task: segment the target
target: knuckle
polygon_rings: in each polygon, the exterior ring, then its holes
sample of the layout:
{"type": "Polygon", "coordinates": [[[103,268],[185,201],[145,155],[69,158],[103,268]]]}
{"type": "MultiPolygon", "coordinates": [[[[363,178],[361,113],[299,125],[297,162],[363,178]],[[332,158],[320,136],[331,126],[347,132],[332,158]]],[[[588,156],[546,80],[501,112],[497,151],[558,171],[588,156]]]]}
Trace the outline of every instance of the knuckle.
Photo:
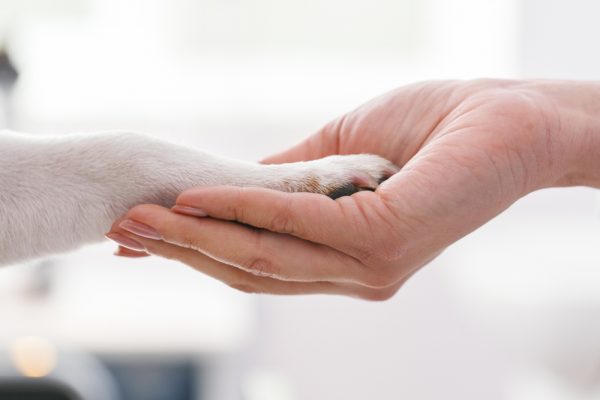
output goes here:
{"type": "Polygon", "coordinates": [[[265,233],[262,231],[255,231],[255,237],[254,244],[252,248],[252,255],[244,259],[240,264],[240,268],[255,276],[266,277],[271,277],[275,276],[277,272],[269,252],[266,250],[265,241],[265,233]]]}
{"type": "Polygon", "coordinates": [[[198,250],[198,247],[196,241],[196,237],[190,232],[184,230],[184,231],[180,232],[178,236],[173,242],[174,242],[179,246],[185,248],[194,250],[198,250]]]}
{"type": "Polygon", "coordinates": [[[140,214],[144,212],[148,206],[149,205],[143,204],[139,204],[134,206],[129,210],[128,215],[129,216],[136,215],[140,214]]]}
{"type": "Polygon", "coordinates": [[[236,188],[235,195],[236,199],[232,204],[233,209],[231,211],[236,221],[245,223],[252,221],[251,225],[274,232],[290,234],[295,234],[301,231],[299,226],[299,221],[293,210],[293,198],[288,194],[282,197],[274,197],[269,200],[269,208],[263,206],[264,210],[258,216],[249,205],[256,203],[256,192],[249,188],[236,188]]]}
{"type": "Polygon", "coordinates": [[[136,219],[143,218],[148,215],[147,214],[160,208],[161,207],[156,205],[150,204],[140,204],[133,206],[127,213],[127,217],[130,218],[136,219]]]}
{"type": "Polygon", "coordinates": [[[293,221],[289,212],[287,208],[284,209],[277,212],[270,222],[267,229],[272,231],[277,232],[288,234],[293,234],[296,230],[293,221]]]}
{"type": "Polygon", "coordinates": [[[235,221],[243,222],[247,220],[245,218],[245,214],[246,207],[244,206],[247,202],[247,189],[243,187],[235,187],[233,190],[235,200],[231,202],[228,207],[227,214],[231,216],[235,221]]]}
{"type": "Polygon", "coordinates": [[[292,234],[297,231],[296,222],[292,214],[292,206],[291,202],[292,200],[291,195],[288,195],[278,202],[274,209],[271,217],[267,224],[265,224],[268,230],[281,233],[292,234]]]}
{"type": "Polygon", "coordinates": [[[273,265],[267,258],[261,257],[254,257],[247,260],[240,266],[245,270],[253,275],[263,277],[272,277],[276,275],[274,270],[273,265]]]}
{"type": "Polygon", "coordinates": [[[252,204],[252,194],[249,187],[236,187],[227,188],[227,195],[228,199],[224,202],[224,208],[223,212],[227,219],[228,219],[242,223],[248,223],[249,219],[252,215],[249,211],[249,204],[252,204]]]}

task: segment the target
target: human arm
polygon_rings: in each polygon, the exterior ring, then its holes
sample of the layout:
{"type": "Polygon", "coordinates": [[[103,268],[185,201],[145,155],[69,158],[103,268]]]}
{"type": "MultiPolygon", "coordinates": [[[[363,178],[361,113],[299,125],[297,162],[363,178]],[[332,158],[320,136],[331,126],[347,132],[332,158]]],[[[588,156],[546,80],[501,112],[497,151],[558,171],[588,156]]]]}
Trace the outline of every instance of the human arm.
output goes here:
{"type": "Polygon", "coordinates": [[[404,87],[376,99],[334,121],[299,145],[266,161],[276,163],[318,158],[331,154],[366,152],[378,154],[403,167],[401,171],[385,182],[374,192],[362,192],[335,200],[312,194],[287,194],[261,189],[243,189],[228,187],[194,189],[181,193],[177,205],[202,210],[208,217],[192,217],[180,214],[190,208],[170,210],[148,205],[134,207],[124,218],[150,226],[158,233],[158,241],[130,233],[115,223],[113,230],[136,240],[150,253],[178,259],[243,291],[278,293],[335,293],[377,300],[391,297],[410,276],[450,245],[494,217],[524,195],[545,187],[583,185],[600,187],[600,85],[593,82],[483,80],[468,82],[430,82],[404,87]]]}

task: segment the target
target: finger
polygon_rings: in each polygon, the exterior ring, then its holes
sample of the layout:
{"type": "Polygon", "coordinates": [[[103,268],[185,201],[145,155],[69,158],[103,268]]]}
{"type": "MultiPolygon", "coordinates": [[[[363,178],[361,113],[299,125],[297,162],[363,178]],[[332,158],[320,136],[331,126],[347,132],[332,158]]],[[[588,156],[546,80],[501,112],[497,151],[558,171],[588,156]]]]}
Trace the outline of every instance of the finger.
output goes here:
{"type": "Polygon", "coordinates": [[[179,261],[202,273],[220,281],[235,289],[248,293],[263,293],[283,295],[318,294],[334,294],[360,298],[365,300],[380,301],[389,299],[395,294],[408,278],[388,287],[382,288],[371,288],[354,284],[341,284],[329,282],[299,282],[285,281],[250,274],[238,268],[220,262],[192,249],[182,247],[165,242],[145,238],[123,230],[116,225],[112,231],[129,237],[144,246],[150,254],[173,260],[179,261]]]}
{"type": "Polygon", "coordinates": [[[345,294],[345,290],[327,282],[318,282],[302,283],[277,280],[273,278],[256,276],[239,269],[223,263],[192,249],[184,248],[162,241],[154,241],[144,238],[136,238],[142,243],[146,245],[148,250],[151,254],[182,262],[200,272],[224,283],[231,287],[244,292],[251,293],[288,294],[290,295],[299,294],[321,293],[345,294]]]}
{"type": "MultiPolygon", "coordinates": [[[[120,257],[135,258],[146,257],[150,255],[143,249],[139,249],[136,242],[132,242],[128,240],[129,238],[115,231],[111,227],[111,231],[104,236],[109,239],[118,244],[117,250],[113,254],[120,257]]],[[[124,220],[124,216],[122,216],[114,221],[112,227],[116,227],[124,220]]]]}
{"type": "Polygon", "coordinates": [[[283,281],[268,277],[263,277],[250,274],[238,268],[220,262],[208,256],[189,248],[184,248],[164,241],[145,238],[126,231],[114,225],[111,231],[128,237],[146,248],[148,253],[169,259],[179,261],[193,268],[202,273],[220,281],[235,289],[249,293],[263,293],[287,295],[312,294],[337,294],[375,300],[382,296],[371,289],[355,285],[340,285],[329,282],[299,282],[283,281]]]}
{"type": "Polygon", "coordinates": [[[390,214],[387,204],[381,200],[378,192],[363,191],[353,195],[333,200],[325,196],[311,193],[285,193],[267,189],[257,188],[215,187],[189,189],[178,197],[174,211],[191,215],[198,215],[202,214],[224,220],[232,220],[274,232],[289,234],[303,239],[322,244],[361,260],[382,256],[382,259],[399,257],[406,240],[397,228],[394,215],[390,214]]]}
{"type": "Polygon", "coordinates": [[[367,271],[359,261],[330,247],[296,238],[292,236],[263,230],[258,230],[241,224],[207,218],[195,218],[174,213],[162,207],[152,205],[136,206],[125,215],[128,219],[122,222],[119,227],[132,233],[156,240],[159,239],[172,244],[198,251],[218,261],[238,268],[256,276],[264,276],[284,280],[303,282],[322,281],[368,283],[367,271]]]}
{"type": "Polygon", "coordinates": [[[322,195],[310,193],[295,193],[291,194],[262,188],[221,187],[195,188],[182,192],[178,197],[173,211],[183,214],[192,214],[194,210],[199,210],[209,216],[224,220],[235,221],[276,232],[290,234],[305,239],[321,242],[323,238],[329,236],[330,232],[321,230],[332,225],[340,216],[340,206],[334,200],[322,195]]]}
{"type": "Polygon", "coordinates": [[[416,269],[395,283],[375,288],[353,283],[307,282],[280,281],[274,278],[257,276],[246,272],[238,268],[220,262],[192,249],[185,248],[159,240],[149,239],[124,230],[119,226],[119,222],[124,220],[125,216],[114,223],[111,232],[127,237],[142,247],[149,253],[180,261],[194,268],[239,290],[246,292],[281,294],[311,294],[315,293],[336,294],[360,298],[366,300],[379,301],[386,300],[392,297],[412,275],[416,269]]]}
{"type": "Polygon", "coordinates": [[[266,158],[260,162],[270,164],[275,164],[314,160],[339,153],[339,133],[343,118],[340,118],[331,122],[314,134],[289,149],[266,158]]]}
{"type": "Polygon", "coordinates": [[[325,196],[309,193],[286,193],[259,188],[214,187],[212,188],[196,188],[183,192],[178,198],[174,211],[190,215],[199,215],[203,213],[218,219],[235,221],[276,232],[289,234],[304,239],[323,244],[361,259],[363,252],[373,252],[368,243],[377,243],[379,247],[385,246],[395,236],[391,221],[380,221],[386,217],[386,209],[382,208],[376,192],[361,192],[335,201],[325,196]]]}

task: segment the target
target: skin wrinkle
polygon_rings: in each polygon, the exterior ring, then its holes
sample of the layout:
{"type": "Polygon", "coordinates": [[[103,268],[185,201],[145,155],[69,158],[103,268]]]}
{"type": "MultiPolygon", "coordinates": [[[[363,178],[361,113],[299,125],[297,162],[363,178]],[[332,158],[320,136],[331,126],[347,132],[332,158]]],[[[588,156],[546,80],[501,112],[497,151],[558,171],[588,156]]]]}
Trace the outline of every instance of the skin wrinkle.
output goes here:
{"type": "MultiPolygon", "coordinates": [[[[385,189],[387,188],[382,188],[376,192],[379,197],[385,209],[387,214],[391,214],[394,218],[395,222],[400,223],[401,219],[399,214],[394,206],[396,201],[395,199],[389,197],[391,193],[385,189]]],[[[395,230],[398,228],[394,226],[395,230]]]]}
{"type": "MultiPolygon", "coordinates": [[[[363,206],[362,202],[357,202],[355,198],[350,197],[347,202],[345,202],[346,207],[342,207],[342,209],[346,208],[350,208],[351,212],[344,212],[345,220],[350,216],[352,217],[352,226],[362,226],[366,221],[367,225],[370,221],[366,214],[365,206],[363,206]],[[363,221],[358,221],[359,218],[363,221]]],[[[362,260],[364,264],[367,263],[372,259],[377,256],[369,245],[365,246],[365,241],[361,240],[356,248],[353,249],[358,259],[362,260]]],[[[360,233],[364,233],[364,231],[360,233]]]]}
{"type": "MultiPolygon", "coordinates": [[[[218,262],[212,259],[206,260],[204,255],[200,260],[195,251],[188,249],[179,249],[175,246],[161,242],[147,241],[146,242],[148,248],[156,247],[162,249],[158,252],[161,257],[173,260],[181,261],[194,267],[195,269],[202,270],[202,265],[205,265],[218,262]]],[[[258,290],[257,280],[254,276],[247,274],[243,271],[231,266],[220,265],[218,271],[222,274],[227,271],[230,275],[230,280],[225,282],[230,286],[242,291],[247,291],[258,290]]]]}
{"type": "MultiPolygon", "coordinates": [[[[415,146],[410,144],[401,146],[402,152],[399,158],[399,164],[403,165],[414,156],[420,147],[417,145],[415,146]]],[[[415,113],[416,102],[408,102],[406,110],[402,113],[407,117],[403,119],[401,125],[397,129],[398,131],[402,131],[406,124],[412,120],[411,116],[415,113]]],[[[392,116],[396,111],[396,107],[389,107],[390,110],[388,116],[392,116]]],[[[404,101],[398,101],[400,106],[406,103],[406,100],[402,99],[404,101]]],[[[426,141],[429,135],[425,135],[425,137],[422,142],[426,141]]],[[[402,135],[395,135],[399,138],[402,138],[402,135]]],[[[403,141],[399,139],[400,143],[403,141]]]]}
{"type": "MultiPolygon", "coordinates": [[[[483,153],[491,164],[493,165],[495,174],[494,174],[496,179],[498,183],[497,186],[498,188],[502,188],[504,187],[503,182],[504,181],[503,176],[494,155],[489,151],[486,151],[484,148],[483,153]]],[[[511,165],[511,173],[513,182],[513,184],[516,178],[511,165]]],[[[503,192],[501,197],[504,197],[505,193],[504,194],[503,192]]]]}
{"type": "MultiPolygon", "coordinates": [[[[523,173],[518,173],[517,170],[524,172],[526,164],[523,158],[520,150],[515,147],[512,142],[503,137],[499,137],[497,142],[492,144],[489,149],[482,149],[487,158],[494,167],[494,171],[498,182],[497,187],[502,189],[501,198],[513,195],[517,193],[525,194],[526,182],[527,180],[523,173]],[[502,172],[507,165],[511,175],[510,184],[505,184],[502,172]],[[516,159],[519,161],[520,169],[512,162],[511,154],[516,155],[516,159]],[[497,159],[503,154],[505,162],[500,164],[497,159]],[[505,190],[511,187],[517,189],[513,191],[505,190]]],[[[506,129],[512,130],[511,126],[506,129]]],[[[495,135],[496,133],[489,132],[495,135]]]]}
{"type": "MultiPolygon", "coordinates": [[[[511,194],[512,197],[519,196],[519,197],[523,196],[529,192],[529,181],[527,172],[528,170],[527,165],[530,165],[525,160],[521,151],[520,150],[509,147],[508,146],[507,151],[509,160],[511,160],[509,163],[510,167],[509,167],[513,181],[511,186],[516,189],[516,193],[511,194]],[[516,157],[517,162],[513,162],[513,161],[516,157]],[[511,157],[512,153],[515,157],[511,157]]],[[[505,194],[506,197],[510,196],[505,194]]]]}
{"type": "MultiPolygon", "coordinates": [[[[480,157],[477,153],[481,150],[476,147],[472,148],[477,151],[467,152],[460,152],[460,155],[454,153],[459,153],[457,152],[448,151],[446,157],[447,157],[454,162],[453,166],[458,167],[463,171],[464,175],[460,173],[455,175],[458,177],[461,177],[465,175],[470,175],[477,179],[479,178],[478,171],[479,161],[480,157]]],[[[459,145],[455,143],[444,143],[444,146],[450,147],[454,147],[459,146],[462,151],[464,148],[465,144],[459,145]]]]}
{"type": "MultiPolygon", "coordinates": [[[[499,185],[502,187],[501,173],[496,160],[495,161],[495,157],[490,154],[489,151],[484,150],[486,158],[491,162],[495,169],[499,185]]],[[[446,134],[446,136],[454,134],[460,134],[468,129],[472,129],[476,128],[476,125],[470,125],[472,126],[461,124],[459,129],[454,131],[450,130],[446,134]]],[[[462,113],[462,118],[468,118],[469,113],[476,111],[477,106],[475,103],[472,109],[462,113]]],[[[503,145],[500,145],[499,148],[504,147],[503,145]]],[[[509,166],[512,167],[512,164],[509,163],[509,166]]],[[[459,161],[459,165],[463,163],[459,161]]],[[[458,120],[459,122],[461,117],[459,117],[458,120]]],[[[492,132],[487,133],[492,135],[492,132]]],[[[512,172],[514,176],[514,171],[512,171],[512,172]]]]}
{"type": "Polygon", "coordinates": [[[341,133],[345,125],[345,122],[348,117],[347,115],[344,115],[339,118],[335,122],[331,132],[333,134],[333,138],[334,150],[333,154],[340,154],[342,147],[342,137],[341,133]]]}
{"type": "MultiPolygon", "coordinates": [[[[420,149],[426,146],[439,132],[446,121],[450,115],[456,111],[456,106],[449,106],[449,105],[453,99],[453,91],[445,98],[444,106],[440,109],[448,111],[442,112],[440,117],[433,125],[429,131],[430,132],[424,139],[416,149],[415,153],[420,149]]],[[[433,97],[432,93],[429,97],[433,97]]]]}
{"type": "MultiPolygon", "coordinates": [[[[337,136],[338,140],[338,146],[340,153],[345,154],[350,152],[346,149],[355,147],[357,139],[357,131],[359,126],[361,133],[363,129],[371,132],[371,126],[363,123],[360,115],[356,115],[352,112],[341,117],[342,124],[340,124],[337,136]],[[347,126],[351,127],[346,128],[345,135],[343,129],[347,126]]],[[[364,147],[365,143],[361,143],[364,147]]]]}
{"type": "Polygon", "coordinates": [[[472,102],[453,109],[446,117],[452,117],[452,121],[449,125],[444,127],[444,132],[439,132],[425,145],[430,145],[444,138],[445,137],[470,128],[473,129],[479,128],[478,124],[470,119],[473,113],[480,113],[479,107],[481,107],[479,103],[472,102]]]}
{"type": "Polygon", "coordinates": [[[502,168],[495,167],[495,172],[498,177],[499,181],[498,187],[501,191],[498,197],[500,199],[510,197],[511,193],[517,193],[524,190],[524,185],[517,167],[513,165],[513,160],[520,160],[518,152],[507,148],[503,153],[504,162],[502,163],[503,167],[509,172],[505,177],[504,182],[502,182],[502,168]],[[517,188],[521,187],[521,189],[517,188]]]}
{"type": "Polygon", "coordinates": [[[277,275],[274,264],[270,260],[269,253],[265,251],[265,239],[266,231],[254,231],[253,234],[254,237],[253,244],[254,253],[250,259],[241,263],[240,267],[245,270],[246,270],[255,275],[267,277],[276,277],[277,275]]]}
{"type": "MultiPolygon", "coordinates": [[[[194,250],[221,263],[226,263],[226,264],[239,269],[242,270],[242,266],[238,264],[234,265],[230,264],[232,262],[229,260],[227,260],[219,255],[219,253],[214,251],[210,251],[199,246],[196,248],[189,248],[190,250],[194,250]]],[[[256,232],[257,234],[261,232],[256,232]]]]}
{"type": "Polygon", "coordinates": [[[245,188],[237,187],[235,194],[235,199],[229,203],[228,214],[233,216],[233,220],[237,222],[242,222],[247,220],[244,214],[245,210],[244,208],[239,206],[240,204],[244,204],[244,194],[247,193],[245,188]]]}
{"type": "MultiPolygon", "coordinates": [[[[360,277],[357,277],[363,284],[365,280],[369,279],[368,270],[365,265],[368,260],[373,257],[371,249],[363,246],[364,242],[360,241],[359,245],[354,246],[350,249],[342,249],[350,259],[356,261],[357,269],[362,272],[360,277]]],[[[356,208],[356,204],[352,196],[350,197],[342,198],[336,202],[339,208],[343,220],[348,221],[353,214],[352,212],[347,212],[347,209],[352,208],[347,205],[352,205],[356,208]]],[[[356,219],[353,218],[352,226],[357,226],[356,219]]]]}
{"type": "MultiPolygon", "coordinates": [[[[541,141],[540,138],[532,143],[534,162],[537,171],[536,176],[541,176],[541,171],[552,171],[556,163],[555,158],[555,141],[553,137],[553,130],[549,120],[551,114],[555,116],[556,127],[560,133],[562,129],[562,125],[561,118],[556,105],[551,101],[544,101],[544,104],[548,105],[552,111],[551,113],[543,112],[540,104],[544,99],[535,100],[534,97],[540,98],[529,91],[522,94],[522,98],[529,104],[532,111],[527,115],[535,116],[535,121],[532,121],[527,127],[527,133],[533,137],[537,137],[543,132],[541,141]],[[542,143],[543,153],[543,157],[539,154],[538,147],[538,142],[542,143]],[[539,132],[533,136],[532,132],[539,132]],[[539,127],[541,121],[542,127],[539,127]],[[541,159],[545,160],[542,163],[541,159]]],[[[532,184],[533,179],[529,178],[525,184],[527,187],[522,190],[523,194],[539,188],[532,184]]]]}
{"type": "MultiPolygon", "coordinates": [[[[458,146],[459,149],[464,149],[464,145],[459,145],[453,142],[449,143],[444,143],[442,149],[438,148],[437,151],[442,151],[446,158],[446,161],[451,160],[454,162],[443,165],[439,165],[437,161],[428,169],[430,174],[435,171],[444,175],[448,174],[448,170],[454,171],[454,168],[459,167],[462,173],[454,173],[453,176],[459,179],[455,185],[459,187],[466,186],[458,182],[470,182],[470,177],[474,178],[476,182],[479,182],[478,186],[481,186],[482,178],[485,183],[485,177],[478,173],[479,169],[476,168],[481,157],[475,154],[481,150],[476,147],[469,157],[455,155],[455,151],[448,150],[448,147],[452,148],[458,146]]],[[[446,204],[442,210],[437,210],[438,213],[444,210],[461,209],[461,205],[465,202],[474,199],[467,193],[461,193],[461,196],[453,200],[453,204],[446,204]]],[[[430,215],[422,218],[431,219],[431,213],[436,211],[435,208],[429,207],[422,204],[416,208],[422,210],[424,209],[429,210],[430,215]]],[[[435,181],[444,181],[446,178],[436,178],[435,181]]],[[[432,188],[429,192],[435,193],[438,188],[432,188]]],[[[438,215],[437,218],[443,219],[446,215],[438,215]]],[[[432,164],[431,159],[431,153],[428,161],[432,164]]]]}
{"type": "MultiPolygon", "coordinates": [[[[346,221],[349,219],[344,206],[343,205],[343,201],[352,199],[351,195],[350,197],[342,198],[339,199],[334,201],[337,207],[342,220],[346,221]]],[[[356,257],[352,254],[346,254],[352,259],[356,260],[357,264],[358,265],[362,265],[362,261],[357,257],[356,257]]],[[[315,242],[315,243],[325,246],[330,247],[329,245],[315,242]]],[[[337,251],[339,250],[333,247],[332,248],[337,251]]],[[[333,214],[337,214],[339,213],[335,213],[333,214]]]]}
{"type": "MultiPolygon", "coordinates": [[[[385,203],[391,209],[393,213],[396,217],[399,224],[408,228],[401,231],[414,232],[412,233],[422,231],[428,227],[429,225],[426,220],[418,216],[414,212],[409,215],[405,213],[400,215],[401,206],[403,210],[404,209],[410,209],[414,210],[414,207],[407,207],[406,203],[401,204],[397,204],[397,201],[393,201],[385,203]]],[[[409,171],[413,174],[419,174],[419,171],[409,171]]],[[[417,184],[413,180],[413,185],[417,184]]],[[[407,244],[409,242],[406,240],[407,244]]]]}
{"type": "MultiPolygon", "coordinates": [[[[540,165],[539,157],[534,148],[534,144],[525,147],[521,146],[520,147],[515,143],[506,143],[505,145],[509,167],[513,178],[513,186],[517,192],[511,195],[516,196],[522,196],[530,192],[535,189],[534,183],[537,180],[533,177],[540,174],[532,174],[532,171],[539,171],[544,169],[540,165]]],[[[527,133],[523,133],[523,135],[529,135],[528,131],[527,133]]]]}
{"type": "MultiPolygon", "coordinates": [[[[177,240],[177,244],[182,247],[197,251],[201,251],[200,247],[196,244],[196,240],[195,232],[187,229],[182,229],[180,238],[177,240]]],[[[169,228],[166,229],[169,230],[169,228]]]]}
{"type": "Polygon", "coordinates": [[[389,232],[380,242],[383,248],[378,257],[387,262],[399,262],[405,253],[404,249],[405,239],[398,237],[398,228],[397,226],[398,220],[396,215],[390,212],[389,208],[385,202],[384,198],[380,191],[376,191],[373,195],[378,196],[378,201],[370,204],[376,204],[368,209],[377,216],[377,219],[371,217],[376,223],[367,220],[368,228],[371,236],[375,236],[378,230],[389,232]]]}
{"type": "Polygon", "coordinates": [[[271,231],[284,233],[295,236],[305,237],[306,235],[304,231],[299,229],[293,221],[291,215],[290,215],[292,207],[291,208],[292,201],[292,197],[285,197],[285,204],[275,213],[274,217],[271,221],[266,228],[271,231]]]}

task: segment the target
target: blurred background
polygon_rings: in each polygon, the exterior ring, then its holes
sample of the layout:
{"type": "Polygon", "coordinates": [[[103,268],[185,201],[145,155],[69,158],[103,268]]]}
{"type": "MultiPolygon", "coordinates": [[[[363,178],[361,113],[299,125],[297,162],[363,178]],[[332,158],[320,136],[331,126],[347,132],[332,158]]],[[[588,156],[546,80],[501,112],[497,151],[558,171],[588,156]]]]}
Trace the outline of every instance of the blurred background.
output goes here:
{"type": "MultiPolygon", "coordinates": [[[[454,246],[410,280],[397,296],[382,304],[328,296],[282,297],[244,295],[180,265],[162,259],[120,260],[111,255],[114,246],[106,243],[38,262],[0,269],[0,382],[24,383],[28,388],[43,383],[66,385],[83,399],[132,400],[294,400],[335,399],[600,400],[600,215],[593,189],[574,188],[536,192],[454,246]]],[[[429,0],[0,0],[0,128],[43,134],[112,129],[140,130],[156,136],[171,138],[226,156],[255,160],[297,142],[333,118],[390,89],[418,80],[479,77],[600,79],[598,1],[527,0],[523,1],[429,0]]]]}

